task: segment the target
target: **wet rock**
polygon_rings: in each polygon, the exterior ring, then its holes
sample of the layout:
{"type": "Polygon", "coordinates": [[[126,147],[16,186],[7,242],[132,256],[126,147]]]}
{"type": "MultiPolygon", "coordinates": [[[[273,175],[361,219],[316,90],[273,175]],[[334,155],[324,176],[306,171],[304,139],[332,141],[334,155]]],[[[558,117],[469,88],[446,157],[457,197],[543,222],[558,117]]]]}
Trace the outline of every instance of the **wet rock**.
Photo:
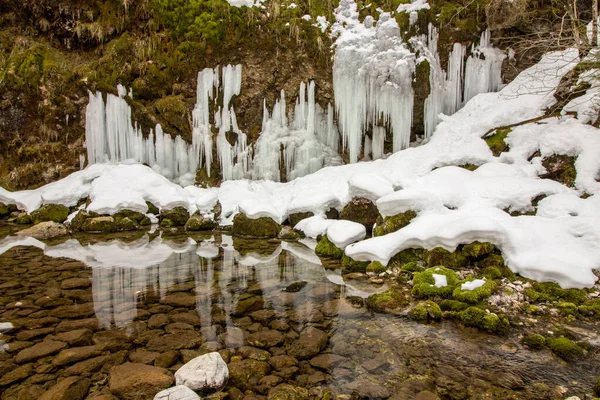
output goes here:
{"type": "Polygon", "coordinates": [[[200,326],[201,322],[200,317],[196,314],[198,313],[188,312],[181,312],[183,313],[179,313],[171,315],[169,317],[172,322],[181,322],[189,324],[193,326],[200,326]]]}
{"type": "Polygon", "coordinates": [[[170,350],[189,349],[196,348],[204,342],[204,338],[198,333],[194,331],[183,331],[173,334],[167,334],[163,336],[153,338],[149,340],[146,346],[148,350],[152,351],[165,352],[170,350]]]}
{"type": "Polygon", "coordinates": [[[11,354],[20,352],[22,350],[30,347],[33,346],[34,342],[13,341],[5,345],[7,346],[6,351],[11,354]]]}
{"type": "Polygon", "coordinates": [[[98,330],[99,326],[98,318],[86,318],[88,319],[83,319],[70,321],[66,321],[60,322],[56,328],[56,332],[65,332],[72,331],[80,329],[88,329],[94,331],[98,330]]]}
{"type": "Polygon", "coordinates": [[[256,388],[256,389],[259,393],[266,394],[269,390],[270,389],[281,383],[283,380],[281,377],[273,375],[268,375],[259,380],[257,387],[256,388]]]}
{"type": "Polygon", "coordinates": [[[235,308],[234,315],[239,316],[246,315],[254,311],[260,310],[264,308],[264,299],[260,296],[253,296],[239,301],[235,308]]]}
{"type": "Polygon", "coordinates": [[[85,232],[96,233],[111,233],[117,231],[117,226],[115,221],[113,217],[107,216],[103,216],[101,217],[89,218],[85,220],[81,226],[81,230],[85,232]]]}
{"type": "Polygon", "coordinates": [[[136,363],[148,364],[152,364],[160,353],[156,352],[152,352],[142,349],[137,349],[136,351],[129,353],[128,357],[131,362],[136,363]]]}
{"type": "Polygon", "coordinates": [[[285,291],[289,293],[294,293],[298,292],[304,288],[307,284],[307,282],[305,281],[296,281],[298,282],[294,282],[287,286],[284,290],[285,291]]]}
{"type": "Polygon", "coordinates": [[[213,352],[193,359],[180,368],[175,374],[175,377],[177,385],[184,385],[196,391],[217,391],[223,388],[226,384],[229,378],[229,371],[227,365],[224,361],[219,353],[213,352]]]}
{"type": "Polygon", "coordinates": [[[247,342],[252,346],[263,348],[267,348],[274,347],[278,345],[283,342],[284,337],[282,333],[276,330],[268,330],[266,331],[261,331],[248,335],[247,342]]]}
{"type": "Polygon", "coordinates": [[[20,212],[16,217],[16,218],[15,222],[19,225],[27,225],[32,223],[32,220],[30,215],[24,212],[20,212]]]}
{"type": "Polygon", "coordinates": [[[268,361],[271,355],[268,351],[262,350],[254,347],[248,346],[242,346],[239,350],[240,354],[245,358],[248,358],[260,361],[268,361]]]}
{"type": "Polygon", "coordinates": [[[200,397],[192,390],[186,386],[179,385],[162,391],[156,394],[153,400],[200,400],[200,397]]]}
{"type": "Polygon", "coordinates": [[[157,356],[154,362],[154,365],[158,367],[167,368],[171,367],[173,365],[178,361],[179,357],[179,352],[175,350],[171,350],[160,354],[157,356]]]}
{"type": "Polygon", "coordinates": [[[82,375],[90,373],[95,372],[101,369],[105,363],[109,361],[110,356],[100,356],[81,361],[65,369],[63,374],[66,376],[71,376],[82,375]]]}
{"type": "Polygon", "coordinates": [[[359,377],[359,378],[349,383],[344,386],[345,390],[351,392],[359,398],[378,399],[387,399],[391,394],[381,383],[369,378],[359,377]]]}
{"type": "Polygon", "coordinates": [[[293,386],[289,384],[281,384],[271,389],[268,394],[267,399],[270,400],[306,400],[309,398],[309,394],[307,390],[301,387],[293,386]]]}
{"type": "Polygon", "coordinates": [[[22,365],[4,374],[0,378],[0,386],[8,386],[14,383],[22,380],[30,376],[33,372],[33,364],[29,363],[29,364],[22,365]]]}
{"type": "Polygon", "coordinates": [[[234,236],[238,236],[258,238],[277,238],[282,226],[270,218],[264,217],[253,219],[249,218],[241,212],[234,217],[232,232],[234,236]]]}
{"type": "Polygon", "coordinates": [[[249,359],[229,363],[229,373],[232,387],[234,386],[244,391],[253,389],[260,379],[269,374],[271,368],[268,363],[249,359]]]}
{"type": "Polygon", "coordinates": [[[39,397],[39,400],[83,400],[87,395],[91,382],[89,379],[80,377],[69,377],[59,381],[56,385],[51,387],[48,391],[39,397]]]}
{"type": "Polygon", "coordinates": [[[156,393],[173,385],[174,381],[174,377],[168,370],[153,366],[149,366],[144,364],[127,363],[114,367],[110,369],[109,387],[111,392],[123,400],[130,400],[149,399],[154,397],[156,393]]]}
{"type": "Polygon", "coordinates": [[[366,227],[367,232],[371,232],[374,225],[379,215],[379,211],[375,205],[371,200],[364,198],[354,198],[344,207],[340,215],[341,220],[347,220],[359,223],[366,227]]]}
{"type": "Polygon", "coordinates": [[[35,226],[41,222],[52,221],[58,223],[63,223],[67,218],[69,214],[69,208],[62,205],[52,204],[46,204],[31,213],[31,219],[35,226]]]}
{"type": "Polygon", "coordinates": [[[38,328],[40,329],[27,330],[23,330],[19,332],[16,336],[16,339],[20,341],[28,341],[35,338],[48,335],[53,333],[55,329],[53,328],[38,328]]]}
{"type": "Polygon", "coordinates": [[[61,352],[52,360],[52,364],[62,366],[70,364],[90,358],[95,357],[101,355],[103,350],[102,346],[95,345],[89,346],[70,348],[59,351],[61,352]]]}
{"type": "Polygon", "coordinates": [[[190,217],[189,212],[185,208],[181,207],[176,207],[170,210],[164,210],[164,209],[160,211],[159,220],[162,226],[164,220],[168,220],[172,222],[174,226],[184,226],[190,217]]]}
{"type": "Polygon", "coordinates": [[[421,391],[423,392],[419,392],[414,399],[415,400],[440,400],[440,397],[433,393],[429,391],[421,391]]]}
{"type": "Polygon", "coordinates": [[[274,322],[273,320],[269,326],[272,330],[273,329],[281,331],[286,331],[290,329],[290,327],[288,323],[286,321],[282,320],[275,320],[274,322]]]}
{"type": "Polygon", "coordinates": [[[193,214],[185,224],[185,231],[202,231],[211,230],[217,227],[219,225],[213,219],[204,217],[198,213],[193,214]]]}
{"type": "Polygon", "coordinates": [[[88,278],[69,278],[71,279],[66,279],[61,282],[61,289],[65,290],[76,289],[83,289],[87,288],[91,286],[91,280],[88,278]]]}
{"type": "Polygon", "coordinates": [[[309,362],[313,367],[319,368],[324,370],[328,370],[338,364],[347,360],[346,358],[338,355],[332,354],[321,354],[311,359],[309,362]]]}
{"type": "Polygon", "coordinates": [[[195,296],[181,292],[165,296],[161,301],[161,304],[169,305],[175,307],[191,307],[196,305],[196,300],[195,296]]]}
{"type": "Polygon", "coordinates": [[[167,333],[173,333],[184,330],[194,330],[194,326],[181,322],[177,322],[166,325],[164,328],[167,333]]]}
{"type": "Polygon", "coordinates": [[[128,217],[124,217],[117,220],[116,221],[116,227],[118,231],[134,231],[138,229],[138,224],[129,218],[128,217]]]}
{"type": "Polygon", "coordinates": [[[299,338],[292,343],[287,353],[299,359],[306,359],[314,357],[324,349],[328,341],[328,337],[326,333],[316,328],[310,326],[302,331],[299,338]]]}
{"type": "Polygon", "coordinates": [[[161,328],[165,326],[169,323],[169,317],[165,314],[153,314],[148,320],[148,328],[151,329],[156,329],[161,328]]]}
{"type": "Polygon", "coordinates": [[[45,221],[28,228],[20,231],[15,234],[21,236],[25,236],[32,237],[38,239],[48,239],[63,236],[68,234],[67,228],[63,224],[52,221],[45,221]]]}
{"type": "Polygon", "coordinates": [[[102,346],[102,348],[107,350],[116,351],[129,348],[131,344],[129,344],[132,339],[126,332],[120,331],[103,331],[93,334],[93,342],[97,345],[102,346]]]}
{"type": "Polygon", "coordinates": [[[296,226],[298,222],[299,222],[304,219],[314,216],[314,213],[309,211],[310,212],[303,212],[293,213],[289,215],[288,216],[288,220],[289,224],[292,228],[296,226]]]}
{"type": "Polygon", "coordinates": [[[86,318],[91,316],[95,314],[93,302],[88,303],[68,305],[58,307],[50,311],[49,315],[61,319],[75,319],[86,318]]]}
{"type": "Polygon", "coordinates": [[[298,360],[292,356],[284,355],[277,355],[279,356],[274,356],[269,359],[269,364],[276,370],[281,370],[288,367],[294,367],[298,365],[298,360]]]}
{"type": "Polygon", "coordinates": [[[253,320],[258,322],[262,324],[267,323],[275,317],[276,315],[275,311],[266,309],[262,310],[256,311],[250,314],[250,316],[253,320]]]}
{"type": "Polygon", "coordinates": [[[303,235],[298,232],[293,230],[291,227],[287,226],[283,226],[281,230],[278,235],[278,238],[282,240],[291,241],[297,240],[303,237],[303,235]]]}
{"type": "Polygon", "coordinates": [[[68,345],[63,342],[53,341],[49,340],[37,344],[20,351],[15,358],[15,363],[22,364],[27,362],[36,360],[40,358],[55,354],[68,345]]]}

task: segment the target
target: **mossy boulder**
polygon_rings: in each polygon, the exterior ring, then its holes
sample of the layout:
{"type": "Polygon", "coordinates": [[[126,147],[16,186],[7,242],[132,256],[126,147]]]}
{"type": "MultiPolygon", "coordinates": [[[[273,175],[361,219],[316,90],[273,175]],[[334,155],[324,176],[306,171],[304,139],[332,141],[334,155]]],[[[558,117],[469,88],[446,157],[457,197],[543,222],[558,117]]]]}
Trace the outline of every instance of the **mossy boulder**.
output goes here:
{"type": "Polygon", "coordinates": [[[453,298],[459,301],[472,304],[476,304],[491,296],[492,293],[496,290],[497,286],[496,282],[490,280],[485,282],[482,286],[472,290],[462,290],[462,283],[466,283],[468,281],[465,281],[458,285],[452,294],[453,298]]]}
{"type": "Polygon", "coordinates": [[[250,237],[257,238],[276,238],[281,230],[281,225],[280,225],[272,219],[268,217],[262,217],[254,219],[249,218],[244,214],[240,212],[233,218],[233,228],[232,232],[234,236],[250,237]]]}
{"type": "Polygon", "coordinates": [[[159,215],[159,209],[154,204],[150,202],[146,202],[148,209],[147,213],[157,215],[159,215]]]}
{"type": "Polygon", "coordinates": [[[213,219],[204,217],[198,213],[194,213],[188,220],[185,224],[185,231],[204,231],[211,230],[217,227],[217,223],[213,219]]]}
{"type": "Polygon", "coordinates": [[[542,160],[542,164],[547,172],[539,176],[542,178],[554,180],[568,187],[574,187],[577,173],[575,166],[576,157],[564,155],[556,155],[556,154],[545,158],[542,160]]]}
{"type": "Polygon", "coordinates": [[[283,240],[292,241],[297,240],[303,237],[305,237],[304,236],[303,232],[296,231],[291,228],[291,227],[287,226],[283,226],[278,236],[279,239],[283,240]]]}
{"type": "Polygon", "coordinates": [[[430,268],[422,272],[418,272],[414,273],[412,294],[417,298],[436,297],[434,296],[448,297],[452,294],[459,281],[457,274],[454,271],[439,265],[438,267],[430,268]],[[436,286],[436,281],[433,274],[440,275],[444,275],[446,278],[446,286],[440,287],[436,286]]]}
{"type": "Polygon", "coordinates": [[[299,222],[304,219],[314,216],[314,212],[299,212],[297,213],[293,213],[289,215],[288,216],[288,222],[289,224],[292,228],[296,226],[298,222],[299,222]]]}
{"type": "Polygon", "coordinates": [[[532,349],[538,350],[543,348],[544,347],[546,343],[546,339],[542,335],[538,334],[531,334],[529,335],[525,335],[522,340],[521,342],[525,345],[532,349]]]}
{"type": "Polygon", "coordinates": [[[118,221],[123,218],[127,218],[132,221],[139,224],[144,218],[148,218],[143,213],[135,211],[125,209],[118,212],[113,215],[113,217],[117,221],[118,221]]]}
{"type": "Polygon", "coordinates": [[[342,254],[342,266],[346,272],[358,272],[365,273],[368,265],[369,265],[369,261],[357,261],[353,259],[345,254],[342,254]]]}
{"type": "Polygon", "coordinates": [[[127,217],[124,217],[119,219],[115,219],[116,226],[118,231],[132,231],[137,230],[139,226],[136,222],[131,219],[127,217]]]}
{"type": "Polygon", "coordinates": [[[463,325],[480,329],[492,333],[506,333],[510,327],[510,324],[507,318],[493,313],[488,313],[484,310],[480,308],[472,306],[458,313],[458,318],[463,325]]]}
{"type": "Polygon", "coordinates": [[[9,207],[3,203],[0,202],[0,218],[2,218],[6,217],[10,215],[11,211],[9,211],[9,207]]]}
{"type": "Polygon", "coordinates": [[[595,384],[593,389],[596,396],[600,396],[600,379],[599,377],[595,384]]]}
{"type": "Polygon", "coordinates": [[[479,258],[491,253],[495,250],[495,245],[491,243],[487,242],[480,242],[476,241],[463,247],[462,252],[465,257],[475,258],[479,258]]]}
{"type": "Polygon", "coordinates": [[[492,152],[494,156],[498,157],[501,153],[509,150],[509,146],[506,144],[505,140],[507,136],[512,130],[511,128],[500,128],[495,130],[492,134],[485,136],[484,139],[486,143],[492,152]]]}
{"type": "Polygon", "coordinates": [[[374,261],[370,263],[369,263],[366,269],[366,272],[369,273],[378,274],[376,275],[383,273],[387,271],[387,267],[382,264],[382,263],[378,261],[374,261]]]}
{"type": "Polygon", "coordinates": [[[416,261],[412,261],[405,264],[401,267],[400,272],[405,273],[412,273],[425,271],[421,264],[421,262],[416,261]]]}
{"type": "Polygon", "coordinates": [[[344,251],[336,246],[328,239],[327,235],[323,235],[319,241],[315,249],[315,253],[319,256],[324,257],[329,257],[340,258],[344,255],[344,251]]]}
{"type": "Polygon", "coordinates": [[[468,261],[466,257],[459,251],[451,252],[440,247],[437,247],[430,250],[425,250],[422,256],[424,261],[431,267],[439,265],[443,265],[451,269],[457,270],[464,268],[468,265],[468,261]]]}
{"type": "Polygon", "coordinates": [[[25,225],[32,224],[32,220],[31,215],[28,214],[24,212],[21,212],[16,218],[15,222],[20,225],[25,225]]]}
{"type": "Polygon", "coordinates": [[[377,217],[376,225],[373,229],[373,236],[381,236],[400,230],[406,226],[417,216],[416,212],[410,210],[403,213],[397,214],[396,215],[383,218],[380,216],[377,217]]]}
{"type": "Polygon", "coordinates": [[[161,222],[161,227],[163,220],[168,219],[172,222],[172,226],[184,226],[190,217],[188,210],[183,207],[179,206],[169,210],[161,210],[159,217],[159,221],[161,222]]]}
{"type": "Polygon", "coordinates": [[[366,304],[369,309],[376,312],[387,313],[399,313],[408,307],[409,303],[407,296],[401,291],[397,289],[389,289],[389,290],[369,296],[366,301],[366,304]]]}
{"type": "Polygon", "coordinates": [[[534,282],[532,286],[526,290],[526,294],[532,302],[556,302],[563,301],[573,303],[577,305],[584,303],[587,299],[585,290],[575,289],[563,289],[555,283],[549,282],[534,282]]]}
{"type": "Polygon", "coordinates": [[[591,300],[587,301],[582,305],[578,307],[578,311],[583,315],[600,319],[600,298],[598,298],[591,300]]]}
{"type": "Polygon", "coordinates": [[[379,212],[376,206],[371,200],[364,198],[354,198],[344,207],[340,215],[340,219],[356,222],[361,224],[366,227],[367,232],[371,232],[379,216],[379,212]]]}
{"type": "Polygon", "coordinates": [[[459,312],[469,308],[470,305],[466,303],[457,300],[447,299],[443,299],[439,304],[441,311],[459,312]]]}
{"type": "Polygon", "coordinates": [[[116,222],[113,217],[109,216],[102,216],[98,217],[88,218],[82,223],[81,230],[85,232],[96,233],[109,233],[116,232],[118,228],[116,222]]]}
{"type": "Polygon", "coordinates": [[[585,354],[585,350],[580,346],[571,340],[565,337],[561,337],[557,338],[547,337],[546,342],[547,347],[554,353],[565,360],[570,361],[576,360],[581,358],[585,354]]]}
{"type": "Polygon", "coordinates": [[[423,249],[406,249],[399,252],[394,255],[389,261],[388,266],[392,266],[401,267],[408,263],[413,262],[418,262],[422,260],[422,256],[424,251],[423,249]]]}
{"type": "Polygon", "coordinates": [[[412,319],[419,321],[423,321],[432,320],[438,321],[442,319],[442,312],[439,306],[434,301],[427,300],[419,303],[409,311],[408,316],[412,319]]]}
{"type": "Polygon", "coordinates": [[[59,223],[63,223],[67,218],[69,214],[69,208],[65,206],[56,204],[46,204],[31,213],[31,218],[33,223],[36,224],[46,221],[51,221],[59,223]]]}

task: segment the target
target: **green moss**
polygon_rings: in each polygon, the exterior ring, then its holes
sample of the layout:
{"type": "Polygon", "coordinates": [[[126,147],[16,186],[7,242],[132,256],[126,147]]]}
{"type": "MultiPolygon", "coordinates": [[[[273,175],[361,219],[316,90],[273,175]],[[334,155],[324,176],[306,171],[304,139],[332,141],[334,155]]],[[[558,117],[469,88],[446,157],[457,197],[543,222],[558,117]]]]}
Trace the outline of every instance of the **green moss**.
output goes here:
{"type": "Polygon", "coordinates": [[[32,223],[32,220],[30,215],[26,213],[22,212],[19,216],[18,215],[15,222],[20,225],[27,225],[32,223]]]}
{"type": "Polygon", "coordinates": [[[370,272],[375,274],[379,274],[383,273],[387,271],[387,267],[378,261],[372,261],[367,267],[366,272],[368,273],[370,272]]]}
{"type": "Polygon", "coordinates": [[[155,205],[150,202],[146,202],[147,208],[148,206],[148,210],[147,212],[151,214],[158,215],[159,213],[159,209],[155,205]]]}
{"type": "Polygon", "coordinates": [[[188,220],[190,216],[188,211],[183,207],[179,206],[169,210],[161,210],[159,217],[161,224],[164,219],[168,219],[172,222],[174,226],[184,226],[188,220]]]}
{"type": "Polygon", "coordinates": [[[438,267],[431,268],[421,272],[414,273],[412,295],[418,298],[431,297],[437,296],[444,297],[449,297],[452,293],[458,283],[458,277],[455,272],[445,267],[440,266],[438,267]],[[447,286],[441,287],[435,287],[435,280],[433,274],[443,275],[446,276],[447,286]]]}
{"type": "Polygon", "coordinates": [[[84,221],[81,227],[81,230],[92,233],[111,233],[117,231],[117,225],[113,217],[107,216],[103,216],[101,217],[89,218],[84,221]]]}
{"type": "Polygon", "coordinates": [[[0,217],[4,217],[9,215],[10,213],[8,206],[3,203],[0,203],[0,217]]]}
{"type": "Polygon", "coordinates": [[[412,319],[420,321],[433,320],[438,321],[442,319],[442,312],[439,305],[432,301],[428,300],[419,303],[409,311],[408,316],[412,319]]]}
{"type": "Polygon", "coordinates": [[[593,388],[594,392],[594,393],[596,396],[600,396],[600,378],[598,378],[593,388]]]}
{"type": "Polygon", "coordinates": [[[206,188],[219,186],[221,182],[221,178],[220,171],[215,169],[211,168],[211,173],[209,177],[205,168],[197,169],[195,180],[195,185],[206,188]]]}
{"type": "Polygon", "coordinates": [[[329,240],[327,236],[323,235],[319,241],[315,249],[315,253],[319,256],[326,257],[330,257],[341,258],[344,253],[342,249],[340,249],[331,242],[329,240]]]}
{"type": "Polygon", "coordinates": [[[120,231],[133,231],[138,229],[138,224],[134,221],[127,217],[123,217],[116,221],[117,230],[120,231]]]}
{"type": "Polygon", "coordinates": [[[526,289],[526,294],[532,302],[554,302],[563,301],[573,303],[577,305],[584,303],[586,300],[586,293],[584,290],[576,289],[563,289],[555,283],[549,282],[542,283],[538,282],[534,282],[531,288],[526,289]]]}
{"type": "Polygon", "coordinates": [[[437,247],[431,250],[425,250],[423,253],[423,259],[427,264],[430,267],[441,265],[456,270],[464,268],[468,265],[468,260],[460,251],[450,252],[440,247],[437,247]]]}
{"type": "Polygon", "coordinates": [[[600,298],[598,298],[591,300],[587,301],[582,305],[578,307],[578,311],[583,315],[593,317],[599,319],[600,319],[600,298]]]}
{"type": "Polygon", "coordinates": [[[300,212],[298,213],[293,213],[288,216],[288,220],[289,224],[292,228],[296,226],[298,222],[299,222],[304,219],[307,218],[314,216],[314,212],[300,212]]]}
{"type": "Polygon", "coordinates": [[[233,228],[232,232],[234,236],[261,238],[276,238],[281,230],[281,226],[272,219],[267,217],[263,217],[255,219],[248,218],[246,215],[240,212],[234,217],[233,224],[233,228]]]}
{"type": "Polygon", "coordinates": [[[462,311],[468,308],[469,304],[460,301],[448,299],[443,299],[439,304],[441,310],[446,311],[457,312],[462,311]]]}
{"type": "Polygon", "coordinates": [[[500,128],[495,130],[493,134],[484,137],[484,139],[494,156],[498,157],[502,152],[508,151],[508,146],[505,142],[506,136],[513,130],[510,128],[500,128]]]}
{"type": "Polygon", "coordinates": [[[399,230],[408,225],[412,219],[413,219],[417,216],[416,212],[411,210],[392,216],[382,218],[378,216],[375,228],[373,230],[373,236],[382,236],[399,230]]]}
{"type": "MultiPolygon", "coordinates": [[[[460,285],[458,285],[452,294],[455,299],[460,301],[472,304],[476,304],[491,296],[492,292],[497,288],[497,284],[493,281],[486,281],[482,286],[473,290],[462,290],[460,285]]],[[[461,283],[465,283],[465,281],[461,283]]]]}
{"type": "Polygon", "coordinates": [[[471,171],[475,171],[479,166],[474,164],[466,163],[468,164],[463,164],[458,166],[458,167],[471,171]]]}
{"type": "Polygon", "coordinates": [[[163,126],[168,126],[174,128],[177,134],[184,135],[190,130],[189,120],[191,119],[190,113],[182,95],[176,95],[172,96],[166,96],[159,99],[154,105],[155,110],[163,123],[163,126]]]}
{"type": "Polygon", "coordinates": [[[392,266],[401,267],[408,263],[421,261],[421,258],[424,251],[423,249],[407,249],[402,251],[395,254],[389,261],[388,266],[392,266]]]}
{"type": "Polygon", "coordinates": [[[406,308],[409,304],[408,300],[401,290],[391,289],[386,291],[369,296],[366,301],[366,304],[369,309],[378,312],[387,312],[400,311],[406,308]]]}
{"type": "Polygon", "coordinates": [[[546,340],[545,340],[544,336],[543,336],[539,334],[532,334],[530,335],[525,335],[522,340],[522,343],[532,349],[540,349],[544,347],[545,345],[546,340]]]}
{"type": "Polygon", "coordinates": [[[420,265],[420,263],[416,261],[412,261],[405,264],[401,267],[400,271],[403,273],[410,273],[421,272],[425,269],[420,265]]]}
{"type": "Polygon", "coordinates": [[[479,329],[487,331],[491,333],[506,333],[511,325],[505,316],[500,316],[493,313],[488,313],[484,310],[477,307],[472,306],[458,313],[459,320],[466,326],[475,327],[479,329]]]}
{"type": "Polygon", "coordinates": [[[113,215],[113,218],[117,221],[118,221],[123,218],[127,218],[137,223],[138,223],[144,219],[146,217],[143,213],[125,209],[118,212],[113,215]]]}
{"type": "Polygon", "coordinates": [[[55,204],[46,204],[31,213],[31,218],[33,223],[36,224],[46,221],[53,221],[59,223],[63,223],[67,218],[69,214],[69,208],[64,206],[55,204]]]}
{"type": "Polygon", "coordinates": [[[217,227],[217,223],[213,220],[209,218],[205,218],[198,213],[194,213],[188,220],[185,224],[185,231],[202,231],[211,230],[217,227]]]}
{"type": "Polygon", "coordinates": [[[341,219],[347,220],[359,223],[366,227],[367,232],[371,232],[376,221],[379,216],[378,210],[371,200],[364,198],[354,198],[344,207],[340,215],[341,219]]]}
{"type": "Polygon", "coordinates": [[[366,272],[367,267],[369,264],[369,262],[357,261],[353,259],[345,254],[343,254],[342,257],[342,265],[345,270],[345,272],[362,272],[362,273],[366,272]]]}
{"type": "Polygon", "coordinates": [[[542,160],[542,164],[545,168],[547,172],[539,177],[554,180],[568,187],[574,187],[577,173],[575,166],[576,158],[572,156],[555,154],[545,158],[542,160]]]}
{"type": "Polygon", "coordinates": [[[572,361],[583,357],[585,352],[583,348],[569,339],[564,337],[556,338],[548,337],[546,339],[546,344],[550,350],[560,357],[568,361],[572,361]]]}
{"type": "Polygon", "coordinates": [[[487,255],[491,253],[495,250],[495,245],[491,243],[487,242],[480,242],[476,241],[463,247],[462,252],[464,256],[472,258],[479,258],[483,256],[487,255]]]}
{"type": "Polygon", "coordinates": [[[578,306],[573,303],[567,302],[560,302],[555,305],[558,309],[560,314],[567,316],[577,314],[578,310],[578,306]]]}
{"type": "Polygon", "coordinates": [[[175,227],[176,225],[172,220],[168,218],[165,218],[161,220],[159,224],[162,227],[167,227],[165,228],[175,227]]]}

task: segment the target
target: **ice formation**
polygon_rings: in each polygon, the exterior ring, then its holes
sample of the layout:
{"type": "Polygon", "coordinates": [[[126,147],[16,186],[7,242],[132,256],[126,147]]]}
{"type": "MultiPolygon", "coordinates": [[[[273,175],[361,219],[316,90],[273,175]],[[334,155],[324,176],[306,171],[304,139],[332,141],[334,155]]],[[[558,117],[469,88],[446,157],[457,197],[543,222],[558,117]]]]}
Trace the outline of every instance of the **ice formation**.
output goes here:
{"type": "Polygon", "coordinates": [[[502,86],[501,68],[503,62],[507,55],[499,49],[492,47],[489,29],[482,34],[478,47],[473,44],[471,54],[467,60],[465,66],[465,77],[463,103],[467,102],[477,94],[498,91],[502,86]]]}

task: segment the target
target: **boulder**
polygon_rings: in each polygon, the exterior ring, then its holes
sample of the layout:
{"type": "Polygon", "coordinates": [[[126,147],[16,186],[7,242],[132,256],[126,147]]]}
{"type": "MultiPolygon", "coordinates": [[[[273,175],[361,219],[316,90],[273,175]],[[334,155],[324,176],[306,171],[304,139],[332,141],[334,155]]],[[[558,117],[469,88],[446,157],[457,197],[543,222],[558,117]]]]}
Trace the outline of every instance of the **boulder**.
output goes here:
{"type": "Polygon", "coordinates": [[[320,353],[327,346],[328,337],[326,333],[316,328],[310,326],[303,330],[298,339],[293,342],[288,350],[288,354],[300,359],[308,359],[313,357],[320,353]]]}
{"type": "Polygon", "coordinates": [[[53,221],[59,223],[63,223],[67,218],[69,214],[69,208],[65,206],[61,205],[53,204],[46,204],[31,213],[31,218],[33,223],[36,224],[46,221],[53,221]]]}
{"type": "Polygon", "coordinates": [[[184,226],[187,222],[190,217],[189,212],[183,207],[179,206],[174,208],[170,210],[161,210],[159,217],[159,222],[160,220],[162,226],[164,220],[168,220],[172,222],[173,226],[184,226]]]}
{"type": "Polygon", "coordinates": [[[193,391],[186,386],[179,385],[162,391],[156,394],[153,400],[200,400],[200,397],[193,391]]]}
{"type": "Polygon", "coordinates": [[[112,393],[123,400],[131,400],[148,399],[153,398],[155,394],[173,385],[174,381],[173,375],[168,370],[158,367],[135,363],[127,363],[110,368],[109,388],[112,393]]]}
{"type": "Polygon", "coordinates": [[[107,216],[100,216],[102,217],[89,218],[85,220],[81,226],[81,230],[86,232],[99,233],[111,233],[117,231],[117,225],[113,217],[107,216]]]}
{"type": "Polygon", "coordinates": [[[57,384],[53,386],[46,392],[39,397],[39,400],[81,400],[86,398],[91,382],[88,378],[84,378],[77,376],[73,376],[60,380],[57,384]]]}
{"type": "Polygon", "coordinates": [[[270,372],[271,368],[269,364],[265,362],[248,359],[240,361],[232,362],[229,364],[229,368],[231,379],[231,385],[238,388],[243,391],[252,390],[258,382],[270,372]]]}
{"type": "Polygon", "coordinates": [[[276,238],[281,230],[281,225],[280,225],[272,219],[268,217],[264,217],[252,219],[242,213],[238,213],[233,220],[233,230],[232,232],[234,236],[239,236],[257,238],[276,238]]]}
{"type": "Polygon", "coordinates": [[[359,223],[363,225],[369,233],[372,231],[373,226],[376,222],[379,215],[379,212],[376,206],[371,200],[364,198],[354,198],[344,207],[340,215],[341,219],[359,223]]]}
{"type": "Polygon", "coordinates": [[[20,351],[15,358],[15,363],[21,364],[39,359],[56,353],[67,346],[67,343],[49,340],[48,341],[44,341],[20,351]]]}
{"type": "Polygon", "coordinates": [[[211,230],[217,227],[217,223],[213,219],[204,217],[198,213],[193,214],[185,224],[185,231],[200,231],[211,230]]]}
{"type": "Polygon", "coordinates": [[[208,392],[221,390],[226,385],[229,378],[229,371],[226,363],[218,352],[213,352],[195,358],[184,365],[175,373],[176,384],[185,386],[196,391],[208,392]]]}
{"type": "Polygon", "coordinates": [[[32,237],[36,239],[48,239],[61,236],[68,234],[67,228],[63,224],[52,221],[44,221],[46,222],[41,222],[33,226],[15,233],[20,236],[27,236],[32,237]]]}

